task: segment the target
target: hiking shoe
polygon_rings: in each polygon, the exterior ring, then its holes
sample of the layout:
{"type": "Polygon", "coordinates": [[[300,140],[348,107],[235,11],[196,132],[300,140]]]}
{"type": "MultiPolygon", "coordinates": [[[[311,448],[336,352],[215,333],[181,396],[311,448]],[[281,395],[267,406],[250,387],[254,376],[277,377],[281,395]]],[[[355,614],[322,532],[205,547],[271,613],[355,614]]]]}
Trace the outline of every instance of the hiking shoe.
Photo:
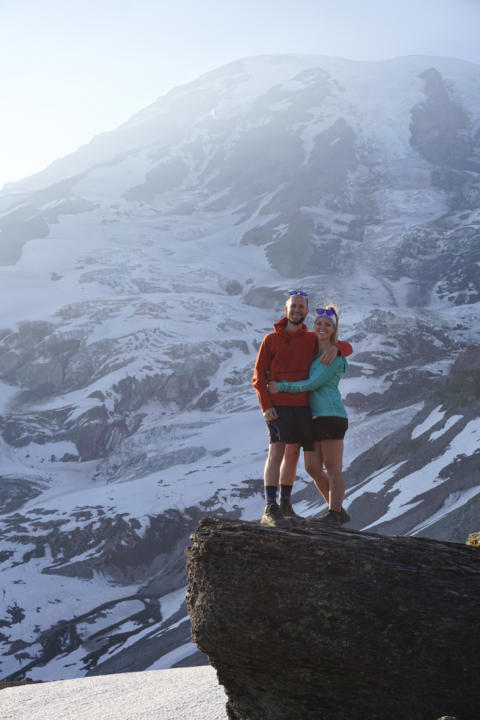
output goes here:
{"type": "Polygon", "coordinates": [[[285,526],[287,522],[282,513],[279,506],[276,502],[270,502],[272,503],[267,503],[261,520],[261,524],[272,526],[272,527],[285,526]]]}
{"type": "Polygon", "coordinates": [[[342,523],[342,513],[330,509],[325,513],[318,519],[322,524],[326,524],[330,525],[334,527],[340,527],[342,523]]]}
{"type": "Polygon", "coordinates": [[[349,522],[351,518],[348,512],[342,507],[340,512],[341,516],[341,523],[342,525],[349,522]]]}
{"type": "Polygon", "coordinates": [[[290,499],[280,499],[279,508],[283,516],[284,517],[290,519],[297,520],[299,521],[304,519],[296,513],[293,508],[290,499]]]}

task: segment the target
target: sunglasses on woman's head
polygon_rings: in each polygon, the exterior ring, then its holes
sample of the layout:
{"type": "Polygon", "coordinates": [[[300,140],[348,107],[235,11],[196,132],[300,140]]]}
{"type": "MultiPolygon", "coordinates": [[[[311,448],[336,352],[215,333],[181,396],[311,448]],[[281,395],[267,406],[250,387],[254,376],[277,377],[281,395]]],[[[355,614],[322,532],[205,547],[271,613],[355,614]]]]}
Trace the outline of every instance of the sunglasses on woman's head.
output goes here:
{"type": "Polygon", "coordinates": [[[318,308],[315,310],[316,314],[320,316],[325,314],[329,316],[333,316],[335,315],[335,311],[331,308],[326,308],[328,309],[322,308],[318,308]]]}
{"type": "Polygon", "coordinates": [[[299,290],[289,290],[288,293],[290,295],[299,295],[304,297],[308,297],[308,295],[306,292],[299,290]]]}

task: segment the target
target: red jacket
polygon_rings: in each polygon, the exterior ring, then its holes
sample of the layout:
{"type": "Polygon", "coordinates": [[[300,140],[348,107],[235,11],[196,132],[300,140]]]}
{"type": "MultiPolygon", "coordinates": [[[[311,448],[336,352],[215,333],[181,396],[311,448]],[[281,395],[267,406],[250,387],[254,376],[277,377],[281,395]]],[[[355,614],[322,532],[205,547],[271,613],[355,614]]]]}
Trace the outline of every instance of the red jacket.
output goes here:
{"type": "MultiPolygon", "coordinates": [[[[308,406],[308,393],[283,393],[269,394],[267,387],[268,380],[277,380],[295,381],[308,379],[309,371],[318,343],[317,334],[308,330],[304,324],[295,332],[286,332],[287,319],[286,316],[274,325],[275,332],[266,335],[259,350],[254,369],[252,383],[257,392],[260,406],[263,412],[268,408],[276,405],[301,406],[308,406]]],[[[342,356],[347,356],[353,353],[350,343],[339,341],[336,345],[342,356]]]]}

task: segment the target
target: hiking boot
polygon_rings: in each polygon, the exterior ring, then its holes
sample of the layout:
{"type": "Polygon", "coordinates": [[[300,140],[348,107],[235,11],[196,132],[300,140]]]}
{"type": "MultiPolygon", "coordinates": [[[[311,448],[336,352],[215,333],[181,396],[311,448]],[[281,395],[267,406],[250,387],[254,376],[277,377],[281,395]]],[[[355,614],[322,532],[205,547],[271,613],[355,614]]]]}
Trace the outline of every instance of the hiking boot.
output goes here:
{"type": "Polygon", "coordinates": [[[260,522],[263,524],[268,525],[273,527],[286,526],[287,522],[282,513],[279,506],[276,502],[271,502],[266,505],[262,518],[260,522]]]}
{"type": "MultiPolygon", "coordinates": [[[[340,512],[336,514],[340,516],[340,524],[342,525],[349,522],[351,518],[347,511],[342,507],[340,512]]],[[[329,516],[330,512],[336,512],[329,509],[323,513],[313,518],[313,522],[316,522],[322,520],[328,516],[329,516]]]]}
{"type": "Polygon", "coordinates": [[[330,509],[317,520],[323,524],[327,524],[333,527],[340,527],[342,523],[342,512],[337,511],[330,509]]]}
{"type": "Polygon", "coordinates": [[[348,512],[342,507],[340,512],[341,516],[341,523],[342,525],[349,522],[351,518],[348,512]]]}
{"type": "Polygon", "coordinates": [[[279,508],[284,518],[300,521],[304,519],[295,512],[292,506],[290,499],[280,499],[279,508]]]}

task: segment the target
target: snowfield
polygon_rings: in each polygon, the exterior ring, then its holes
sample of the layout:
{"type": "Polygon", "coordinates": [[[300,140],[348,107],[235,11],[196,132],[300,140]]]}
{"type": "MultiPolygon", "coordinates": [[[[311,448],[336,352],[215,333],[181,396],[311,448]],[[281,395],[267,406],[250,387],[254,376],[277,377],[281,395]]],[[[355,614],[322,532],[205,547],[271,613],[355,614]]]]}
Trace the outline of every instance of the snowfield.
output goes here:
{"type": "Polygon", "coordinates": [[[103,720],[226,720],[226,696],[222,687],[218,683],[214,669],[209,666],[121,674],[60,681],[4,689],[0,693],[0,717],[4,720],[103,720]]]}

